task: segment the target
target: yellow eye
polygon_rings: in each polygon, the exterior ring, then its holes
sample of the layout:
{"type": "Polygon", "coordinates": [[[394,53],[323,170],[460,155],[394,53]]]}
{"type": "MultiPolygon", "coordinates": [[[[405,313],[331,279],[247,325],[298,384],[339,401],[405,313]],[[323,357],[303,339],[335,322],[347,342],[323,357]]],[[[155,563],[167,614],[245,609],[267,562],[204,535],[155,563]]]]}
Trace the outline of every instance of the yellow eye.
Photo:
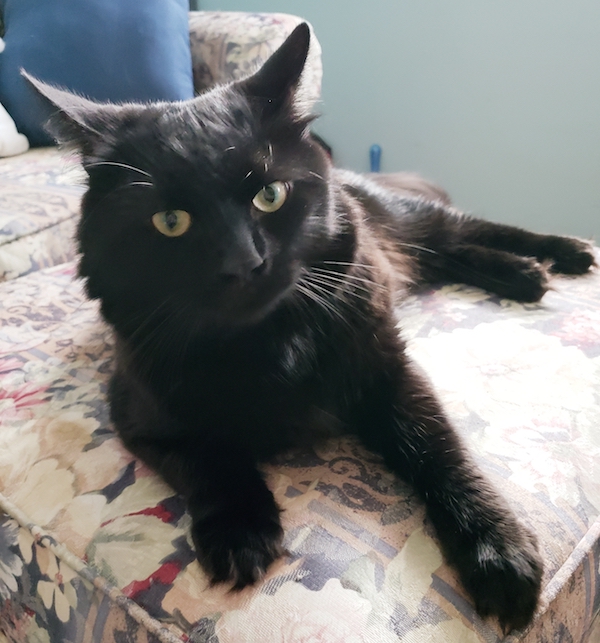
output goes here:
{"type": "Polygon", "coordinates": [[[278,210],[285,202],[289,192],[289,185],[281,181],[276,181],[262,188],[255,196],[252,201],[253,205],[260,211],[269,213],[278,210]]]}
{"type": "Polygon", "coordinates": [[[169,237],[177,237],[183,235],[189,228],[192,221],[189,213],[182,210],[167,210],[167,211],[155,213],[152,218],[152,223],[159,232],[169,237]]]}

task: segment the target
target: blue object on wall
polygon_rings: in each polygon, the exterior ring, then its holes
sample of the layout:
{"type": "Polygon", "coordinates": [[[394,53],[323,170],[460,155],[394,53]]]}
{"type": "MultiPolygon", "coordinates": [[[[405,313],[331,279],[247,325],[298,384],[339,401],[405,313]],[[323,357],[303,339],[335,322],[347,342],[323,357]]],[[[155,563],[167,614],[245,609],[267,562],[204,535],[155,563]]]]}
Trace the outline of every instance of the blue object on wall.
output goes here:
{"type": "Polygon", "coordinates": [[[381,154],[382,151],[380,145],[375,144],[370,147],[370,172],[380,172],[380,168],[381,154]]]}
{"type": "Polygon", "coordinates": [[[46,145],[52,142],[42,127],[49,115],[40,99],[20,74],[21,68],[43,81],[63,87],[98,101],[126,102],[130,101],[181,100],[194,97],[189,34],[188,0],[0,0],[5,29],[5,50],[0,56],[0,100],[15,121],[19,130],[28,137],[32,145],[46,145]]]}

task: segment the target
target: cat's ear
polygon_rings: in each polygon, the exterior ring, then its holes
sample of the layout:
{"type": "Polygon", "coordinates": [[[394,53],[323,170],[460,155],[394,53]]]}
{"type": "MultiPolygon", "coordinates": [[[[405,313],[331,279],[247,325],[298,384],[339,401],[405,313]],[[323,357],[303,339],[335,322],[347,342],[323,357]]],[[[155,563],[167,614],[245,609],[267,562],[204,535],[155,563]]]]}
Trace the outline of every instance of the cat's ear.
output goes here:
{"type": "Polygon", "coordinates": [[[114,122],[119,106],[108,104],[100,104],[67,91],[45,83],[37,79],[21,69],[21,73],[34,89],[45,105],[50,116],[44,127],[58,143],[75,145],[85,153],[91,153],[96,144],[106,137],[110,129],[110,123],[114,122]]]}
{"type": "Polygon", "coordinates": [[[267,112],[275,112],[285,105],[295,106],[294,101],[302,72],[305,66],[310,44],[310,29],[307,23],[301,23],[292,32],[283,43],[272,55],[256,73],[240,82],[240,86],[247,95],[261,100],[267,112]]]}

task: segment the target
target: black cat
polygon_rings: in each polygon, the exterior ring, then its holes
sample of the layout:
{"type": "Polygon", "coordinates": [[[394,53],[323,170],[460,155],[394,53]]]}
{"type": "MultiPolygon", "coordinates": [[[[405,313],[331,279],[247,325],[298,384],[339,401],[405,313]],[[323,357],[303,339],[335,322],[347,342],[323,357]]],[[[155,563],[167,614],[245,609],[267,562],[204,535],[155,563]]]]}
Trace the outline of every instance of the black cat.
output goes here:
{"type": "Polygon", "coordinates": [[[112,419],[125,444],[187,499],[198,560],[214,582],[231,582],[236,589],[255,582],[283,551],[279,510],[256,465],[281,451],[347,432],[359,436],[367,447],[381,454],[392,471],[413,485],[424,501],[448,562],[456,567],[480,614],[496,614],[505,629],[527,625],[536,609],[543,571],[535,538],[482,476],[446,417],[426,379],[409,360],[395,324],[394,299],[399,292],[434,282],[459,280],[520,301],[537,301],[548,288],[548,273],[582,274],[595,263],[591,247],[581,240],[536,234],[471,218],[448,206],[444,193],[413,177],[362,176],[333,169],[325,152],[307,132],[311,119],[296,97],[309,43],[309,29],[301,24],[258,72],[247,79],[215,88],[188,102],[141,105],[99,105],[29,79],[58,110],[50,128],[59,140],[76,144],[89,177],[79,228],[80,268],[89,296],[100,300],[102,313],[116,331],[116,368],[109,391],[112,419]]]}

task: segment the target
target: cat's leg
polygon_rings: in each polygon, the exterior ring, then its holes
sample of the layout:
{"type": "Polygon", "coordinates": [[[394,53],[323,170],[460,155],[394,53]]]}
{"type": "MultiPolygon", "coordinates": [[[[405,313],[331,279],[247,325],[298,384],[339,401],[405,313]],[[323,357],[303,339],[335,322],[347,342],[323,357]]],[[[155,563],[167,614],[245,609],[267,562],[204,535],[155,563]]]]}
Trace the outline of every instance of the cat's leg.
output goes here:
{"type": "Polygon", "coordinates": [[[534,535],[516,518],[515,514],[484,477],[465,449],[434,396],[427,382],[405,358],[401,357],[394,376],[387,375],[375,385],[357,413],[358,432],[366,446],[382,455],[390,469],[413,485],[426,504],[428,518],[434,526],[446,558],[458,570],[461,581],[474,600],[479,615],[496,615],[505,631],[523,627],[531,621],[538,602],[543,567],[534,535]]]}
{"type": "Polygon", "coordinates": [[[240,589],[259,580],[265,573],[269,565],[284,553],[282,545],[283,532],[280,523],[280,510],[250,454],[232,445],[190,436],[177,422],[158,409],[152,399],[123,376],[117,375],[112,380],[110,389],[111,417],[127,448],[154,470],[175,490],[185,497],[192,520],[192,536],[198,560],[213,583],[232,582],[234,589],[240,589]]]}
{"type": "Polygon", "coordinates": [[[507,252],[525,257],[534,257],[541,262],[548,262],[550,272],[568,275],[578,275],[586,273],[596,262],[591,243],[584,240],[563,236],[535,233],[516,227],[465,216],[457,222],[458,236],[462,242],[507,252]]]}
{"type": "MultiPolygon", "coordinates": [[[[367,175],[374,181],[401,196],[413,194],[422,196],[429,201],[417,206],[423,216],[440,226],[437,232],[443,232],[446,242],[470,246],[478,246],[508,253],[523,257],[529,257],[548,264],[550,272],[568,275],[580,275],[586,273],[596,262],[592,244],[585,240],[564,236],[535,233],[516,226],[497,223],[463,214],[451,207],[450,197],[440,188],[416,175],[400,173],[396,175],[367,175]]],[[[406,208],[411,212],[410,218],[415,216],[413,203],[406,208]]],[[[419,229],[418,222],[415,228],[419,229]]]]}
{"type": "Polygon", "coordinates": [[[590,243],[575,238],[536,234],[514,227],[469,217],[441,204],[407,199],[397,203],[405,208],[405,215],[397,221],[398,241],[403,250],[415,258],[420,283],[429,283],[455,281],[475,285],[500,295],[520,301],[538,301],[548,288],[549,272],[575,275],[585,273],[596,263],[593,248],[590,243]]]}
{"type": "Polygon", "coordinates": [[[549,275],[545,266],[533,258],[472,244],[460,243],[443,250],[433,259],[419,257],[426,281],[458,282],[473,285],[507,298],[522,302],[535,302],[540,300],[549,287],[549,275]]]}
{"type": "Polygon", "coordinates": [[[412,257],[411,270],[415,286],[435,283],[456,281],[479,286],[506,297],[522,301],[538,301],[548,288],[549,272],[574,275],[583,274],[596,264],[593,246],[589,242],[575,238],[537,234],[515,227],[474,218],[464,214],[446,204],[441,199],[431,200],[425,189],[421,191],[425,198],[403,196],[406,192],[388,184],[383,180],[373,180],[347,172],[337,172],[347,191],[360,201],[369,215],[368,220],[375,230],[379,226],[384,236],[395,240],[401,253],[412,257]]]}

